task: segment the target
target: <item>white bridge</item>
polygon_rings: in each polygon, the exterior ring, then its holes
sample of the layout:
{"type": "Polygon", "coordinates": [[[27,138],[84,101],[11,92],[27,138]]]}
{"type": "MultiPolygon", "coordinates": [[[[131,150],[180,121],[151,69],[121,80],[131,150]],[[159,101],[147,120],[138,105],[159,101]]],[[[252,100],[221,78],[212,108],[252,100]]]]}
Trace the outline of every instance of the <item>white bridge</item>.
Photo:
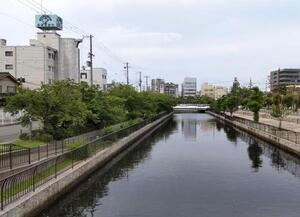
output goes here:
{"type": "Polygon", "coordinates": [[[175,112],[185,113],[186,112],[191,113],[200,112],[204,112],[210,109],[210,105],[204,104],[180,104],[174,107],[173,108],[175,112]]]}

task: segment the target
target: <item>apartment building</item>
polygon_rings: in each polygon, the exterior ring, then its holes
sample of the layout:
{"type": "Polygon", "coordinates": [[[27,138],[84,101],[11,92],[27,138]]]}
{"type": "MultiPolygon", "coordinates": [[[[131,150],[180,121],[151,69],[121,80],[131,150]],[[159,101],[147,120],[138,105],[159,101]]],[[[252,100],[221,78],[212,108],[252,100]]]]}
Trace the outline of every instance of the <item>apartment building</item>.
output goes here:
{"type": "Polygon", "coordinates": [[[227,89],[225,87],[212,85],[207,83],[203,83],[201,86],[201,91],[200,95],[203,96],[207,96],[214,99],[218,99],[227,94],[227,89]]]}
{"type": "MultiPolygon", "coordinates": [[[[93,68],[93,84],[98,86],[100,90],[106,90],[107,84],[107,70],[103,68],[93,68]]],[[[90,69],[82,69],[81,72],[81,81],[88,82],[86,83],[91,84],[91,73],[90,69]]]]}
{"type": "Polygon", "coordinates": [[[180,85],[169,82],[166,82],[168,83],[165,83],[165,86],[164,93],[167,95],[175,97],[179,97],[179,86],[180,85]]]}
{"type": "Polygon", "coordinates": [[[163,94],[165,91],[165,83],[164,79],[152,79],[151,82],[151,91],[161,93],[163,94]]]}
{"type": "Polygon", "coordinates": [[[272,91],[278,87],[284,86],[295,85],[300,85],[300,69],[277,69],[279,70],[272,71],[270,74],[270,85],[271,91],[272,91]]]}
{"type": "Polygon", "coordinates": [[[194,78],[186,77],[188,78],[184,78],[184,81],[182,85],[182,97],[195,97],[197,94],[197,80],[198,79],[194,78]]]}
{"type": "Polygon", "coordinates": [[[61,36],[54,31],[44,32],[37,33],[37,39],[31,39],[29,45],[23,46],[11,46],[7,45],[7,41],[4,39],[0,39],[0,71],[7,72],[16,78],[24,78],[25,82],[22,86],[32,89],[38,88],[43,84],[50,84],[55,80],[59,80],[70,79],[76,82],[80,82],[80,58],[78,46],[81,40],[69,38],[61,38],[61,36]]]}

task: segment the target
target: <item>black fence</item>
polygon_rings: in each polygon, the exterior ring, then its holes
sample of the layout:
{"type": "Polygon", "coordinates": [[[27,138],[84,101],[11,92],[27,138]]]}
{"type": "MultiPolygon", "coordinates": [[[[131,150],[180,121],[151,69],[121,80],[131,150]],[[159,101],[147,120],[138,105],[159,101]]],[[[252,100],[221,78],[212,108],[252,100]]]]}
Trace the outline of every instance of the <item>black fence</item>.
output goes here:
{"type": "Polygon", "coordinates": [[[233,121],[244,124],[245,125],[265,132],[269,134],[271,134],[277,137],[293,142],[297,144],[300,144],[300,133],[298,132],[285,129],[270,125],[262,123],[258,123],[251,120],[235,116],[230,116],[226,114],[222,114],[225,118],[230,120],[233,121]]]}
{"type": "Polygon", "coordinates": [[[31,148],[27,148],[22,146],[18,146],[13,144],[0,144],[0,172],[4,170],[14,169],[19,167],[29,165],[36,162],[50,158],[54,156],[60,155],[69,150],[69,145],[81,140],[82,143],[86,143],[96,138],[96,135],[92,136],[89,134],[85,134],[83,135],[65,139],[60,141],[52,141],[48,143],[35,147],[31,148]]]}
{"type": "Polygon", "coordinates": [[[98,152],[105,149],[110,146],[116,141],[132,133],[167,114],[163,113],[155,117],[129,127],[125,128],[113,133],[100,137],[88,142],[80,147],[76,148],[77,149],[67,151],[61,155],[52,158],[26,170],[6,178],[0,181],[0,189],[1,209],[3,210],[5,206],[11,203],[22,196],[30,192],[35,191],[35,189],[50,180],[56,178],[60,174],[67,170],[72,169],[75,165],[88,158],[94,155],[98,152]]]}

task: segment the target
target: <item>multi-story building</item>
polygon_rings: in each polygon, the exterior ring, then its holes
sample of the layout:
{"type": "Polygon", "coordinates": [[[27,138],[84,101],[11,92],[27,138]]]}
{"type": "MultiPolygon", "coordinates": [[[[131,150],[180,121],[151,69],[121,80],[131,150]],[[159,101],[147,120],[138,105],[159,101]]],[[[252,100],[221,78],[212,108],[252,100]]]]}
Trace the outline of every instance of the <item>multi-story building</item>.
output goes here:
{"type": "Polygon", "coordinates": [[[32,89],[40,87],[43,84],[50,84],[55,80],[59,80],[70,79],[76,82],[80,82],[80,58],[78,45],[82,41],[80,40],[69,38],[61,38],[61,36],[54,31],[50,31],[48,32],[45,31],[37,33],[37,39],[30,40],[30,44],[27,46],[8,46],[5,39],[0,39],[0,71],[8,72],[9,73],[16,78],[24,78],[25,82],[22,86],[32,89]]]}
{"type": "Polygon", "coordinates": [[[201,96],[207,96],[214,99],[218,99],[227,94],[227,89],[225,87],[212,85],[207,83],[205,83],[201,85],[201,96]]]}
{"type": "Polygon", "coordinates": [[[169,83],[165,83],[165,86],[164,93],[171,96],[178,97],[179,95],[179,85],[177,84],[171,83],[167,82],[169,83]]]}
{"type": "Polygon", "coordinates": [[[184,78],[184,83],[182,85],[182,97],[192,97],[196,96],[197,92],[197,79],[195,78],[184,78]]]}
{"type": "Polygon", "coordinates": [[[151,82],[151,91],[160,93],[164,93],[165,87],[165,81],[162,79],[152,79],[151,82]]]}
{"type": "Polygon", "coordinates": [[[292,85],[299,85],[300,83],[300,69],[278,69],[280,70],[272,71],[270,74],[270,85],[271,91],[272,91],[278,87],[292,85]]]}
{"type": "Polygon", "coordinates": [[[203,83],[201,86],[201,90],[200,95],[203,96],[207,96],[211,98],[215,98],[215,86],[207,83],[203,83]]]}
{"type": "MultiPolygon", "coordinates": [[[[93,84],[98,86],[100,90],[106,90],[107,84],[107,70],[103,68],[93,68],[93,84]]],[[[88,82],[86,83],[91,84],[91,73],[90,69],[82,69],[81,72],[81,81],[88,82]]]]}

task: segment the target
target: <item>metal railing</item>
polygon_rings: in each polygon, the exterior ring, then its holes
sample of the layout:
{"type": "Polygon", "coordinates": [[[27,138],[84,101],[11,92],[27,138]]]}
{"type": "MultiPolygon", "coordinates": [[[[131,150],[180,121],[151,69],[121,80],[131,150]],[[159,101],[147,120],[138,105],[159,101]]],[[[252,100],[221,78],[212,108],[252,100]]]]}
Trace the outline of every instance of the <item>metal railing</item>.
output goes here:
{"type": "Polygon", "coordinates": [[[59,156],[54,157],[48,160],[14,175],[8,177],[0,181],[0,189],[1,209],[3,210],[5,206],[11,203],[29,192],[35,191],[35,189],[50,180],[56,178],[60,174],[67,170],[71,169],[77,164],[90,157],[94,155],[98,152],[105,149],[113,144],[117,140],[126,136],[134,132],[152,122],[167,114],[163,113],[155,117],[136,124],[131,126],[95,139],[82,146],[70,151],[68,151],[63,154],[59,156]]]}
{"type": "Polygon", "coordinates": [[[225,118],[236,122],[241,123],[249,127],[263,131],[267,133],[286,140],[293,142],[297,144],[300,144],[300,133],[298,132],[285,129],[284,129],[270,125],[262,123],[258,123],[251,120],[235,116],[231,116],[226,114],[222,114],[225,118]]]}
{"type": "Polygon", "coordinates": [[[30,148],[25,147],[12,144],[1,144],[0,147],[0,171],[6,170],[10,169],[10,170],[23,166],[29,165],[35,162],[43,160],[64,153],[67,149],[67,143],[64,141],[53,141],[55,142],[44,144],[46,145],[41,145],[36,147],[30,148]]]}

